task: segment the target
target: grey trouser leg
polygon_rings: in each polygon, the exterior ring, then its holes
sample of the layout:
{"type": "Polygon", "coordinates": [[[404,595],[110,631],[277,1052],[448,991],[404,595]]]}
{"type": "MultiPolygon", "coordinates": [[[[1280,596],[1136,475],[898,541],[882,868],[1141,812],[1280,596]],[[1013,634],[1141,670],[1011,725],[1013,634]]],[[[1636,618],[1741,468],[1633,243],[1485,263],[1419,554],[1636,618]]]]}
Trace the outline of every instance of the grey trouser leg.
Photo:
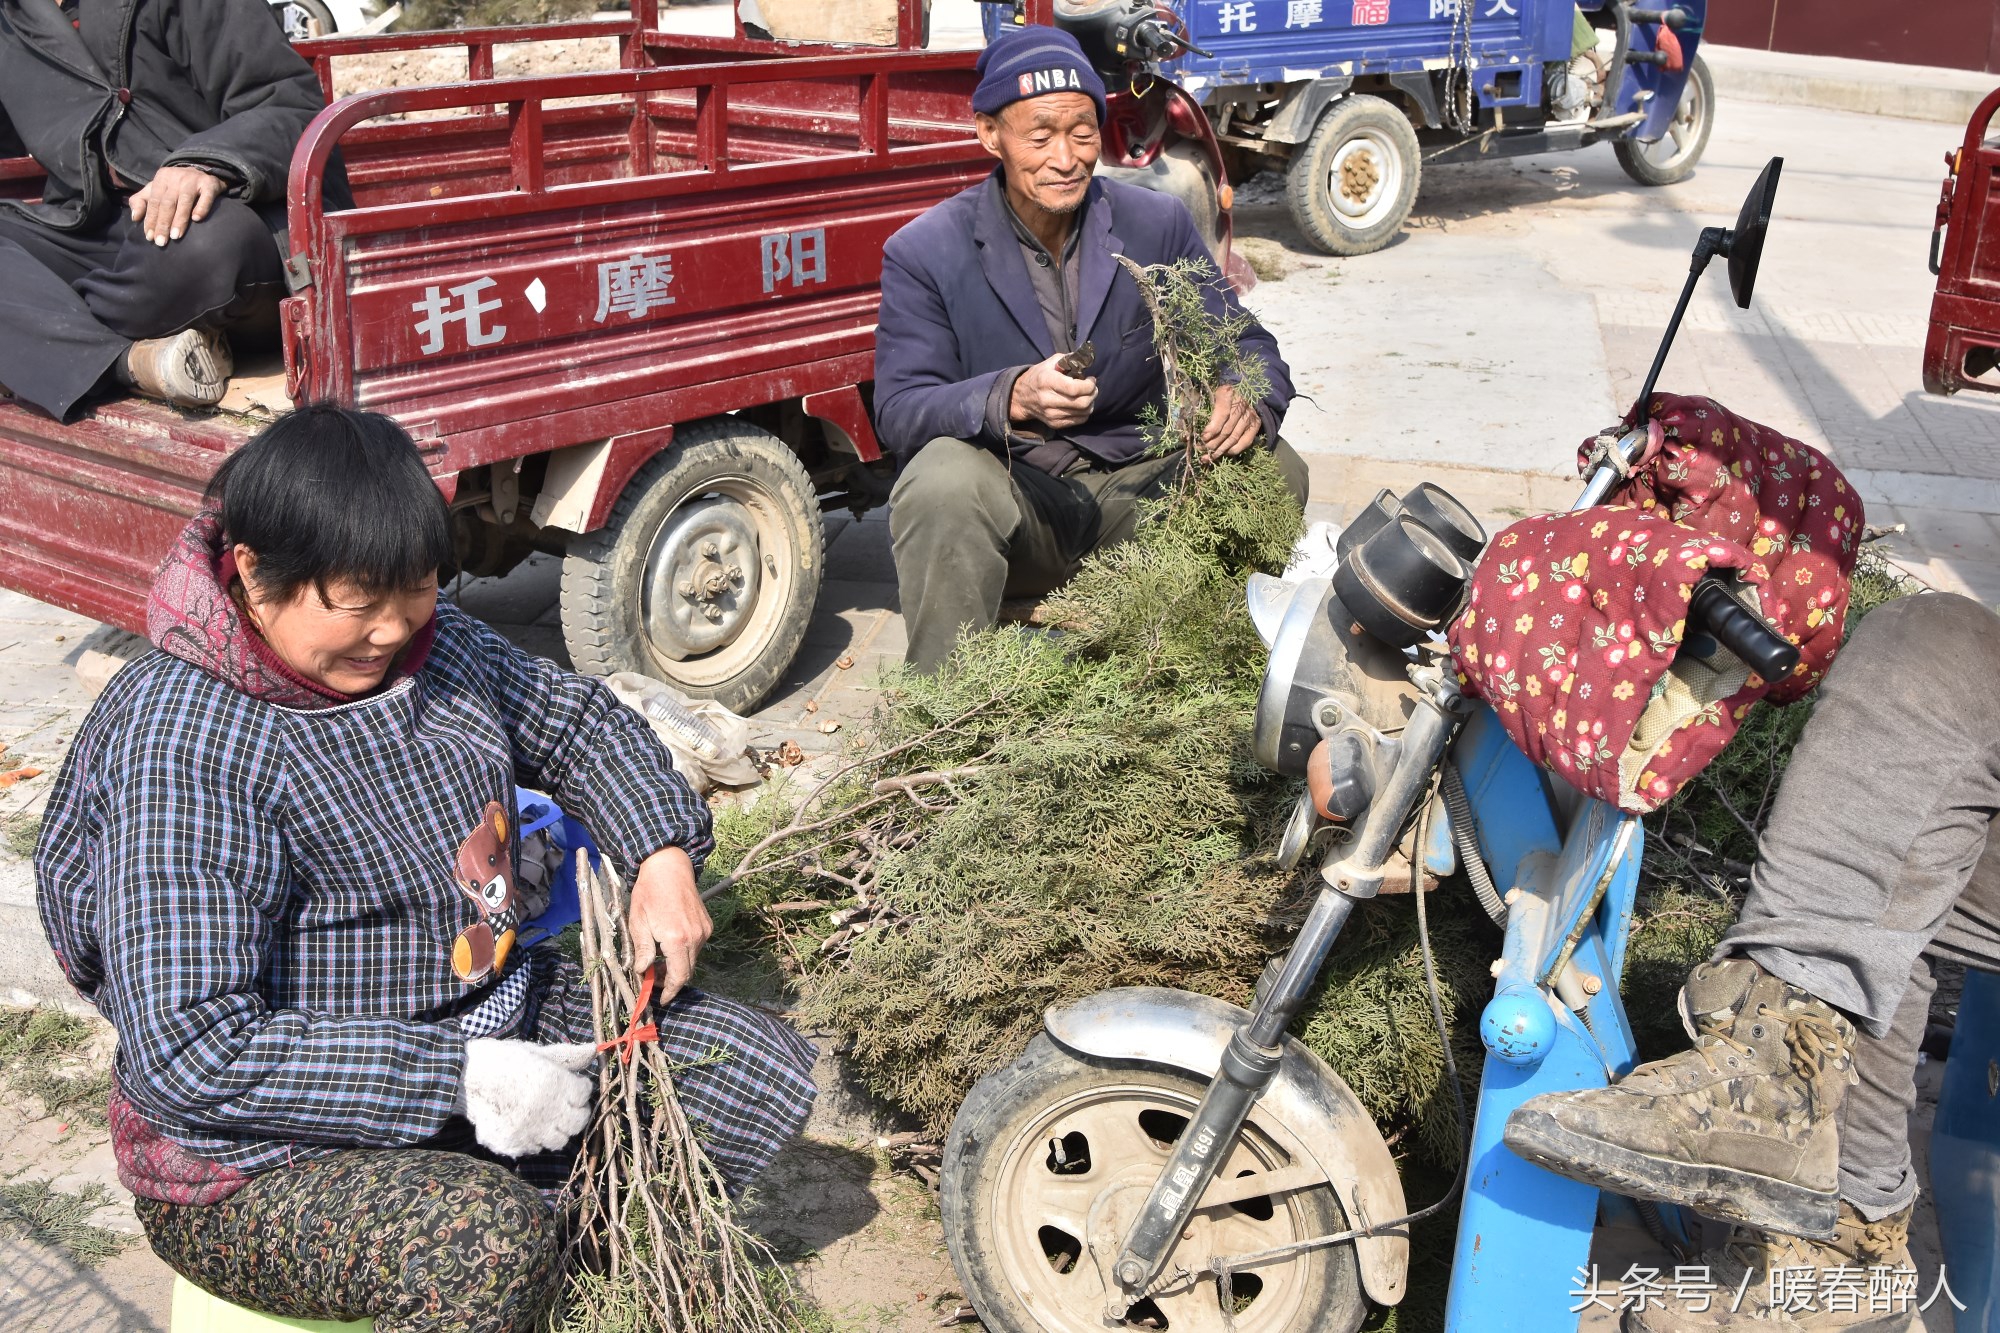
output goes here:
{"type": "Polygon", "coordinates": [[[1859,1083],[1846,1098],[1841,1134],[1842,1195],[1871,1219],[1898,1210],[1916,1193],[1908,1152],[1907,1114],[1914,1101],[1913,1073],[1932,988],[1925,951],[2000,971],[2000,840],[1988,841],[2000,799],[2000,696],[1993,679],[2000,662],[2000,618],[1965,598],[1931,593],[1890,603],[1863,619],[1828,676],[1778,793],[1739,921],[1725,934],[1717,955],[1748,955],[1766,970],[1849,1013],[1862,1031],[1855,1050],[1859,1083]]]}
{"type": "MultiPolygon", "coordinates": [[[[1089,552],[1129,539],[1136,528],[1141,500],[1161,496],[1179,475],[1181,458],[1143,459],[1117,469],[1076,471],[1060,479],[959,439],[942,437],[929,441],[904,468],[892,492],[890,522],[901,606],[908,632],[907,664],[923,672],[937,668],[949,655],[961,632],[994,625],[1003,598],[1040,596],[1062,585],[1089,552]]],[[[1274,452],[1302,505],[1309,478],[1304,462],[1280,439],[1274,452]]]]}

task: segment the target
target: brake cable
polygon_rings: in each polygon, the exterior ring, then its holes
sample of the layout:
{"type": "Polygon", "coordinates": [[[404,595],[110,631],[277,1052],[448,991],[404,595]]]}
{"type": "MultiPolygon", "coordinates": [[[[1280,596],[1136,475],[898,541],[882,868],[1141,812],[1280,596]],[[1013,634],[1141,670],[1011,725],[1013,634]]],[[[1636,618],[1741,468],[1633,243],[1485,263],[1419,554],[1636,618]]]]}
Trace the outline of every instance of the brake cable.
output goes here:
{"type": "Polygon", "coordinates": [[[1442,1197],[1423,1208],[1394,1219],[1253,1252],[1209,1259],[1207,1271],[1214,1273],[1221,1288],[1221,1308],[1226,1328],[1233,1328],[1233,1273],[1275,1259],[1289,1258],[1312,1250],[1379,1235],[1426,1220],[1443,1210],[1461,1194],[1470,1168],[1470,1128],[1464,1094],[1442,1006],[1441,995],[1429,935],[1422,879],[1423,849],[1428,831],[1431,794],[1428,790],[1420,806],[1410,873],[1429,1005],[1441,1045],[1448,1083],[1452,1091],[1462,1155],[1452,1185],[1442,1197]]]}

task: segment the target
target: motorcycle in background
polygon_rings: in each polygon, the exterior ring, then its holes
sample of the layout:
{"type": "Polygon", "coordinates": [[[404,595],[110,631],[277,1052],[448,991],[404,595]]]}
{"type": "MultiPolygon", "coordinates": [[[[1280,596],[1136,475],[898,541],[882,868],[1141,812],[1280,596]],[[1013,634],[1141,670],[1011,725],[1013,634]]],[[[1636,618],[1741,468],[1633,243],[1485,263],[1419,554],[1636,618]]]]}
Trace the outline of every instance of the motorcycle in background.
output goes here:
{"type": "MultiPolygon", "coordinates": [[[[1394,876],[1408,876],[1423,928],[1422,873],[1462,877],[1506,935],[1480,1028],[1487,1055],[1465,1163],[1446,1325],[1454,1333],[1543,1333],[1575,1321],[1566,1294],[1589,1255],[1599,1192],[1526,1163],[1500,1141],[1508,1113],[1540,1092],[1605,1085],[1635,1064],[1633,1036],[1619,994],[1644,838],[1639,819],[1544,777],[1484,704],[1463,695],[1439,629],[1459,607],[1486,535],[1463,505],[1428,483],[1399,498],[1385,492],[1342,535],[1331,577],[1250,580],[1249,611],[1271,653],[1252,724],[1257,757],[1268,769],[1307,780],[1279,853],[1287,867],[1317,854],[1321,888],[1294,942],[1268,966],[1249,1010],[1202,995],[1158,988],[1115,989],[1051,1008],[1025,1054],[972,1089],[945,1145],[940,1199],[948,1245],[969,1299],[990,1330],[1068,1333],[1123,1327],[1278,1333],[1355,1333],[1373,1304],[1396,1305],[1407,1291],[1409,1227],[1452,1201],[1412,1212],[1388,1146],[1356,1096],[1325,1062],[1288,1034],[1352,912],[1394,876]]],[[[1707,228],[1638,403],[1645,405],[1707,259],[1726,255],[1735,300],[1748,307],[1781,165],[1772,159],[1730,229],[1707,228]]],[[[1697,593],[1682,654],[1788,672],[1799,651],[1732,596],[1697,593]]],[[[1595,468],[1575,509],[1600,503],[1626,469],[1607,460],[1595,468]]],[[[1645,1207],[1641,1214],[1665,1243],[1684,1244],[1690,1232],[1674,1210],[1645,1207]]],[[[1644,414],[1614,445],[1629,465],[1646,446],[1644,414]]]]}

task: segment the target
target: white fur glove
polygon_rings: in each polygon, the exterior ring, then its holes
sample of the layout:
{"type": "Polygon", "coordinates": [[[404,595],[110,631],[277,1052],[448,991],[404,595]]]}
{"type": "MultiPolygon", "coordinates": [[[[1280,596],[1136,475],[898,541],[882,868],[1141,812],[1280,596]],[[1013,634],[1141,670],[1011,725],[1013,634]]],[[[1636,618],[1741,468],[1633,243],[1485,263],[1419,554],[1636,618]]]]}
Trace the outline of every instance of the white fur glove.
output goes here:
{"type": "Polygon", "coordinates": [[[461,1108],[472,1124],[478,1143],[509,1159],[562,1147],[589,1124],[595,1082],[584,1073],[597,1055],[591,1043],[545,1045],[516,1040],[477,1038],[467,1041],[461,1108]]]}

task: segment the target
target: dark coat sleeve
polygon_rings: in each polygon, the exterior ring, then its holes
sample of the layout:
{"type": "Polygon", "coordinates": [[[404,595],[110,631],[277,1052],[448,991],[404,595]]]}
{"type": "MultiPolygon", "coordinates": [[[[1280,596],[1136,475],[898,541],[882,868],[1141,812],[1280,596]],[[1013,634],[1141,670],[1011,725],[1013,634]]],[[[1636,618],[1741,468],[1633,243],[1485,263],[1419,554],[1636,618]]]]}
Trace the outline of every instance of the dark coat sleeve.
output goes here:
{"type": "Polygon", "coordinates": [[[27,151],[4,109],[0,109],[0,158],[28,156],[27,151]]]}
{"type": "Polygon", "coordinates": [[[313,69],[290,47],[264,0],[182,0],[173,8],[167,43],[219,121],[187,138],[162,164],[214,167],[232,182],[232,195],[254,205],[284,198],[291,157],[305,129],[324,104],[313,69]]]}
{"type": "MultiPolygon", "coordinates": [[[[893,238],[885,249],[880,312],[877,325],[875,422],[878,437],[885,450],[904,463],[934,437],[951,437],[971,441],[985,441],[988,431],[987,403],[997,378],[1018,374],[1018,368],[996,370],[961,379],[962,358],[954,326],[941,293],[926,265],[909,253],[918,243],[907,231],[893,238]]],[[[977,265],[976,256],[964,261],[977,265]]]]}

